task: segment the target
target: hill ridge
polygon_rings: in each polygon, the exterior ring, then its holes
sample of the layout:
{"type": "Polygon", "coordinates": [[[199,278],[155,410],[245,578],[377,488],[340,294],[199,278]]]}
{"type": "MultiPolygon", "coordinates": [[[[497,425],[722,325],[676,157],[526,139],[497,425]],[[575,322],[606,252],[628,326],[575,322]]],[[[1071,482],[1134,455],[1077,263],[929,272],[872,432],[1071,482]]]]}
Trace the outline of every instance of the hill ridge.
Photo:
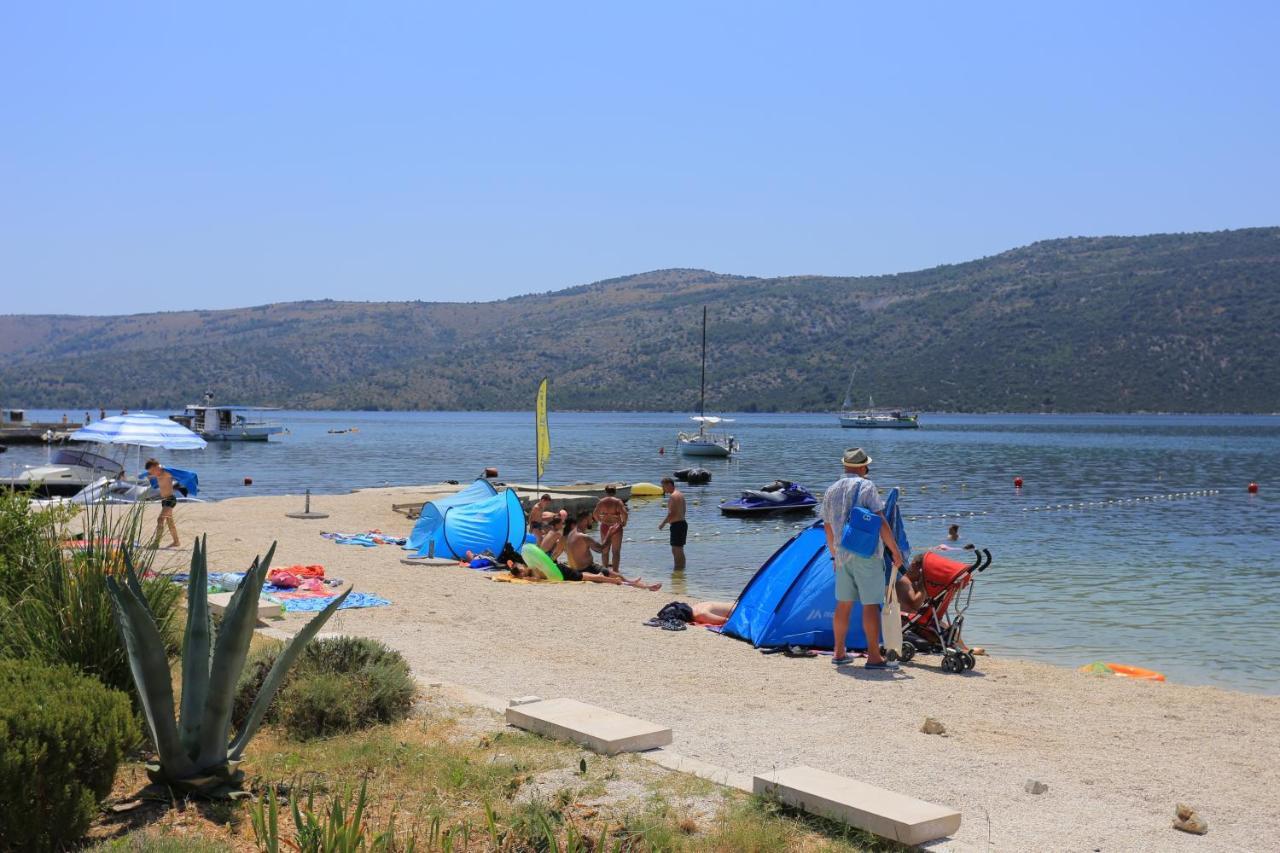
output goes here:
{"type": "Polygon", "coordinates": [[[208,387],[223,399],[311,408],[524,409],[541,374],[551,375],[557,407],[602,410],[686,410],[696,403],[701,306],[710,309],[709,404],[721,410],[829,410],[839,402],[850,369],[858,363],[859,397],[912,407],[962,411],[1280,411],[1280,349],[1272,330],[1280,324],[1280,227],[1128,237],[1068,237],[1039,241],[987,257],[908,272],[852,277],[813,275],[756,277],[677,266],[489,302],[310,300],[222,310],[207,309],[100,317],[45,315],[0,315],[0,403],[30,406],[180,406],[208,387]]]}

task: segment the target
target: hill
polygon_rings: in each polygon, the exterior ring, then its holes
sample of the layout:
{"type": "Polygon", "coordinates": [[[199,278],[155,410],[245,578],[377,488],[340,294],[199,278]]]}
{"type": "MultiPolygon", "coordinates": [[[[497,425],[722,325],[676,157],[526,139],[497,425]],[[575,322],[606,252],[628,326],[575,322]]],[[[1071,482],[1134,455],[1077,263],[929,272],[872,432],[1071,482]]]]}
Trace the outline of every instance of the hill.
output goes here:
{"type": "Polygon", "coordinates": [[[1280,395],[1280,227],[1225,232],[1050,240],[966,263],[888,276],[751,278],[694,270],[665,270],[488,303],[379,303],[322,301],[276,304],[243,309],[90,317],[50,315],[0,316],[0,400],[32,407],[178,407],[211,389],[220,400],[307,408],[525,409],[542,374],[551,376],[555,408],[607,410],[687,410],[697,405],[700,308],[711,312],[708,408],[720,410],[825,410],[839,403],[851,367],[858,366],[856,395],[902,406],[964,411],[1278,411],[1280,395]]]}

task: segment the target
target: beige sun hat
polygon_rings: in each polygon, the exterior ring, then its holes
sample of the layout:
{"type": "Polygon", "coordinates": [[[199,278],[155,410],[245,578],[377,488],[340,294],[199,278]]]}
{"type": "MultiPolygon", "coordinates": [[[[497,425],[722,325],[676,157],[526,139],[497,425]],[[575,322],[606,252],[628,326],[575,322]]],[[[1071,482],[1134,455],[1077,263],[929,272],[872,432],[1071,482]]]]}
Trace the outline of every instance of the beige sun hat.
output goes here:
{"type": "Polygon", "coordinates": [[[842,459],[842,464],[848,468],[860,467],[868,465],[873,461],[862,448],[850,448],[845,450],[842,459]]]}

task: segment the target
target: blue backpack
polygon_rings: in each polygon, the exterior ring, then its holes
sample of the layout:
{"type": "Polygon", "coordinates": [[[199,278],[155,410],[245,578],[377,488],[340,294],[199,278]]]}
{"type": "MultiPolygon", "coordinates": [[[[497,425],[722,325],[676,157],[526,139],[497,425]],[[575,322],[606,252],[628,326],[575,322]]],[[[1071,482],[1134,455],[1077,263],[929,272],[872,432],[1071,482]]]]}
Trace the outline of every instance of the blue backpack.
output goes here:
{"type": "Polygon", "coordinates": [[[840,544],[845,550],[863,557],[871,557],[876,553],[882,524],[881,516],[857,504],[863,482],[860,482],[851,503],[850,513],[841,535],[840,544]]]}

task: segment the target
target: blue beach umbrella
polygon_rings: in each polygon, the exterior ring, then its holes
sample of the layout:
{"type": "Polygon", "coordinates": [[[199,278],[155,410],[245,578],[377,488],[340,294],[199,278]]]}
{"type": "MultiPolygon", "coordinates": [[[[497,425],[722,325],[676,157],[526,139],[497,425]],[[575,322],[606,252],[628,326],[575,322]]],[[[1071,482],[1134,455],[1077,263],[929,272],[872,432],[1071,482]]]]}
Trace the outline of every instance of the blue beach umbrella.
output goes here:
{"type": "Polygon", "coordinates": [[[158,447],[171,450],[204,449],[208,443],[193,431],[165,417],[144,413],[132,413],[125,415],[110,416],[79,429],[69,436],[69,440],[144,447],[158,447]]]}

